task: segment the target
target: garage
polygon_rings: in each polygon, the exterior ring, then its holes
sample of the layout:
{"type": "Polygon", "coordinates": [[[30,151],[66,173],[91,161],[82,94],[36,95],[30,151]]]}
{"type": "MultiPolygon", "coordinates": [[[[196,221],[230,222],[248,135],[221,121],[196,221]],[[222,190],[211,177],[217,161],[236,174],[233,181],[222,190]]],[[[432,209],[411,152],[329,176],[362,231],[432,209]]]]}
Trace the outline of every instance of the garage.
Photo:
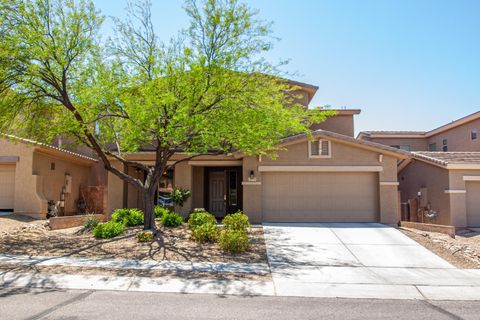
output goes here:
{"type": "Polygon", "coordinates": [[[378,207],[379,190],[378,173],[374,172],[264,172],[262,178],[262,202],[263,220],[269,222],[375,222],[379,220],[378,207]]]}
{"type": "Polygon", "coordinates": [[[467,226],[476,227],[480,226],[480,181],[467,181],[466,184],[466,206],[467,226]]]}
{"type": "Polygon", "coordinates": [[[14,206],[14,201],[15,179],[15,164],[0,164],[0,210],[13,210],[14,206]]]}

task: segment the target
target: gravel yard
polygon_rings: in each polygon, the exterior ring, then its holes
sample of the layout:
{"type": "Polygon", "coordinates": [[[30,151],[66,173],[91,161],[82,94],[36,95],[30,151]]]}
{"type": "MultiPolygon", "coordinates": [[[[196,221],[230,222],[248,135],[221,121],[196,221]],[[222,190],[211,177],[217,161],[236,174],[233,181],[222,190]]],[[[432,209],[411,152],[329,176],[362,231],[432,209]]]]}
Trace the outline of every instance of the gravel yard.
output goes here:
{"type": "Polygon", "coordinates": [[[455,239],[445,234],[439,233],[422,231],[414,229],[406,228],[401,227],[400,231],[455,266],[459,268],[471,268],[480,269],[480,234],[479,230],[472,230],[468,229],[463,231],[458,232],[455,239]]]}

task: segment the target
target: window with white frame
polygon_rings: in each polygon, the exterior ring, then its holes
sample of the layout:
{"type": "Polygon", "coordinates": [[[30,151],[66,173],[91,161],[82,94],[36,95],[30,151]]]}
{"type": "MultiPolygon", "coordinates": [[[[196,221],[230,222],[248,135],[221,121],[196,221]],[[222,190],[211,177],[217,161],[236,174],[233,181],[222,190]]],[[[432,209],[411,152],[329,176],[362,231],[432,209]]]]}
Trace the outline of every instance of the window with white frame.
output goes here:
{"type": "Polygon", "coordinates": [[[443,139],[442,144],[442,151],[444,152],[448,152],[448,141],[447,139],[443,139]]]}
{"type": "Polygon", "coordinates": [[[329,140],[320,139],[320,140],[309,141],[309,157],[312,158],[327,158],[331,157],[331,143],[329,140]]]}

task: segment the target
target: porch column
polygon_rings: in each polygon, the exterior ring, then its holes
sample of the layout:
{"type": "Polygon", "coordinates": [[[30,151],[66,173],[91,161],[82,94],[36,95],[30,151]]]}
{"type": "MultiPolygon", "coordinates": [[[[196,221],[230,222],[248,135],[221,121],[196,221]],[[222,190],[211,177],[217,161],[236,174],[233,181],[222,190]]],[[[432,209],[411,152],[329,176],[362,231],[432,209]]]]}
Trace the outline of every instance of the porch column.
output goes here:
{"type": "MultiPolygon", "coordinates": [[[[174,173],[174,183],[175,187],[189,190],[193,192],[193,167],[186,162],[180,162],[175,166],[174,173]]],[[[176,206],[175,211],[186,217],[188,216],[192,209],[192,196],[184,203],[183,207],[176,206]]]]}

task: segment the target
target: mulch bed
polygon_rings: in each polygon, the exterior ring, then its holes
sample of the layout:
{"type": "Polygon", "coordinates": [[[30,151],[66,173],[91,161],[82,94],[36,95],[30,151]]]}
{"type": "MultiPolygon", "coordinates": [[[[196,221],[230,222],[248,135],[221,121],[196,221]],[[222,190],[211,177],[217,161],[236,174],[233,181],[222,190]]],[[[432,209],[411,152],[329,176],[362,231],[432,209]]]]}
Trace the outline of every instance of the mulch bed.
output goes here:
{"type": "Polygon", "coordinates": [[[204,243],[198,243],[190,240],[190,232],[185,224],[177,228],[170,228],[160,227],[158,235],[152,243],[139,243],[136,238],[136,234],[141,231],[141,227],[128,228],[125,234],[112,239],[100,240],[95,239],[89,232],[82,232],[80,227],[54,231],[50,230],[43,224],[35,224],[11,230],[0,234],[0,253],[20,255],[55,256],[68,256],[143,260],[148,259],[159,261],[166,260],[183,261],[234,262],[261,263],[267,263],[266,250],[262,227],[252,228],[249,233],[251,244],[249,251],[241,254],[231,254],[223,252],[216,244],[204,243]]]}

